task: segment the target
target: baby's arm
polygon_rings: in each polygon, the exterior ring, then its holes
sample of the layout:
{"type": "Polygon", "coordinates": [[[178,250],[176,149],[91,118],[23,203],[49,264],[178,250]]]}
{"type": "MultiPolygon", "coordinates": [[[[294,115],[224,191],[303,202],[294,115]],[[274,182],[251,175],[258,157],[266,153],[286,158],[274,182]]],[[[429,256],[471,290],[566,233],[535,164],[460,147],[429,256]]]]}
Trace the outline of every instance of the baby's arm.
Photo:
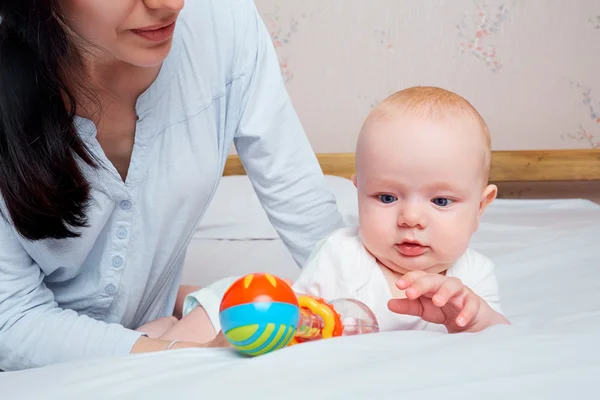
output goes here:
{"type": "Polygon", "coordinates": [[[176,302],[174,307],[173,316],[177,318],[178,320],[182,318],[183,314],[184,301],[189,294],[197,291],[201,288],[197,286],[187,285],[181,285],[179,288],[178,293],[176,298],[176,302]]]}
{"type": "Polygon", "coordinates": [[[479,267],[475,269],[474,273],[471,277],[468,286],[490,306],[495,311],[500,314],[503,313],[500,301],[499,288],[495,272],[494,273],[495,267],[492,261],[486,258],[484,262],[479,267]]]}
{"type": "MultiPolygon", "coordinates": [[[[179,340],[202,343],[212,340],[221,329],[219,317],[219,309],[222,298],[226,291],[239,277],[230,277],[217,281],[210,285],[186,295],[182,309],[183,318],[162,334],[161,338],[168,340],[179,340]]],[[[297,293],[303,293],[319,297],[329,297],[334,294],[337,281],[337,270],[331,260],[336,258],[338,252],[334,250],[334,246],[323,246],[321,242],[315,250],[297,281],[292,287],[297,293]]]]}
{"type": "Polygon", "coordinates": [[[495,272],[495,264],[490,260],[485,257],[485,262],[481,264],[474,276],[474,281],[468,286],[472,291],[483,300],[484,304],[479,317],[479,324],[482,330],[490,326],[498,324],[510,324],[510,322],[503,313],[500,298],[499,287],[495,272]]]}
{"type": "Polygon", "coordinates": [[[314,297],[318,297],[328,300],[333,300],[337,298],[341,289],[345,288],[344,267],[347,266],[346,261],[353,258],[353,253],[349,250],[343,247],[336,238],[330,236],[318,243],[310,256],[301,273],[292,286],[293,290],[299,294],[306,294],[314,297]]]}
{"type": "Polygon", "coordinates": [[[202,343],[215,337],[216,333],[221,330],[219,315],[220,304],[224,294],[227,290],[239,277],[228,277],[215,282],[205,287],[186,295],[183,301],[182,313],[183,317],[172,329],[165,333],[165,339],[178,340],[188,340],[185,338],[195,338],[191,341],[202,343]]]}
{"type": "Polygon", "coordinates": [[[149,337],[154,339],[159,338],[165,334],[169,330],[178,322],[177,318],[171,316],[169,317],[165,317],[146,323],[135,330],[144,333],[149,337]]]}
{"type": "Polygon", "coordinates": [[[206,311],[202,306],[197,306],[161,336],[161,339],[170,340],[179,340],[188,342],[205,343],[214,339],[217,333],[206,311]]]}

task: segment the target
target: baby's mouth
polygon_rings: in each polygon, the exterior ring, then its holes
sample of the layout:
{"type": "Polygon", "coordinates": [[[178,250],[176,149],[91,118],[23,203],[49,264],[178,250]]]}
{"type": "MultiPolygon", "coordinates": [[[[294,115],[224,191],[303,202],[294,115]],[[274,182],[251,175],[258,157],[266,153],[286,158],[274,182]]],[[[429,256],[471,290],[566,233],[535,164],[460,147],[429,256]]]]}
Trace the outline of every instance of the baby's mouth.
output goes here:
{"type": "Polygon", "coordinates": [[[423,245],[418,242],[414,241],[403,241],[395,246],[400,253],[404,256],[409,257],[417,257],[422,255],[428,251],[429,247],[423,245]]]}

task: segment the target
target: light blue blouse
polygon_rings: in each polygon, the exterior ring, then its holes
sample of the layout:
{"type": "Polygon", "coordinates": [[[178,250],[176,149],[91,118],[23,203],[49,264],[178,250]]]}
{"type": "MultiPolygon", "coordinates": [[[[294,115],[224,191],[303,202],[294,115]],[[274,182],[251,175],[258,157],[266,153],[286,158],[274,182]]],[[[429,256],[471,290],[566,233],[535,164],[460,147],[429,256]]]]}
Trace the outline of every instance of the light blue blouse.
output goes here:
{"type": "Polygon", "coordinates": [[[172,50],[154,83],[138,100],[136,107],[139,118],[129,172],[125,183],[105,156],[95,136],[95,126],[88,120],[76,118],[78,130],[94,154],[103,161],[103,168],[96,170],[83,166],[92,186],[91,201],[88,213],[90,227],[83,230],[80,239],[27,241],[16,233],[10,223],[0,217],[0,370],[16,370],[76,359],[128,354],[141,333],[132,330],[147,322],[172,313],[188,242],[214,193],[230,149],[234,144],[268,216],[299,265],[303,264],[316,242],[343,224],[333,196],[326,186],[322,173],[287,94],[269,34],[251,0],[195,0],[187,2],[178,21],[172,50]]]}

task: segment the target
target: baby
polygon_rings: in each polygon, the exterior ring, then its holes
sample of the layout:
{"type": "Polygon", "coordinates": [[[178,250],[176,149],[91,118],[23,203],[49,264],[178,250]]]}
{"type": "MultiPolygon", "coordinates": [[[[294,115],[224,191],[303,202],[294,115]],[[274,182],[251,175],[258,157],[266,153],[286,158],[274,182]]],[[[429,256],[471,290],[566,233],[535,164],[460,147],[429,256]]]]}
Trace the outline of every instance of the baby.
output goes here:
{"type": "MultiPolygon", "coordinates": [[[[480,331],[492,325],[510,323],[502,314],[493,263],[483,255],[467,247],[484,210],[496,197],[497,187],[488,184],[491,154],[490,135],[484,120],[469,102],[455,93],[435,87],[414,87],[393,94],[372,110],[361,129],[356,150],[356,175],[351,177],[358,191],[359,227],[348,227],[335,232],[318,244],[293,286],[294,291],[328,299],[349,298],[360,300],[372,309],[378,320],[381,331],[402,330],[430,330],[448,332],[480,331]]],[[[184,318],[163,334],[165,339],[206,340],[220,330],[218,311],[222,295],[235,278],[228,278],[188,295],[184,303],[184,318]]]]}

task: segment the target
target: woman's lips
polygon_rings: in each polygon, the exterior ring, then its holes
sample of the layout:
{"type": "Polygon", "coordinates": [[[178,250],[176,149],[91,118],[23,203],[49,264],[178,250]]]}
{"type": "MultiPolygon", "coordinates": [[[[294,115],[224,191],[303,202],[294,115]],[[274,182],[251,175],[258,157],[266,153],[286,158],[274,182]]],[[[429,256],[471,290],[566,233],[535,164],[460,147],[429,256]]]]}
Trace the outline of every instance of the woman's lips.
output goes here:
{"type": "Polygon", "coordinates": [[[158,42],[163,41],[170,38],[174,32],[175,24],[175,20],[173,22],[165,26],[153,29],[133,29],[132,32],[148,40],[158,42]]]}

